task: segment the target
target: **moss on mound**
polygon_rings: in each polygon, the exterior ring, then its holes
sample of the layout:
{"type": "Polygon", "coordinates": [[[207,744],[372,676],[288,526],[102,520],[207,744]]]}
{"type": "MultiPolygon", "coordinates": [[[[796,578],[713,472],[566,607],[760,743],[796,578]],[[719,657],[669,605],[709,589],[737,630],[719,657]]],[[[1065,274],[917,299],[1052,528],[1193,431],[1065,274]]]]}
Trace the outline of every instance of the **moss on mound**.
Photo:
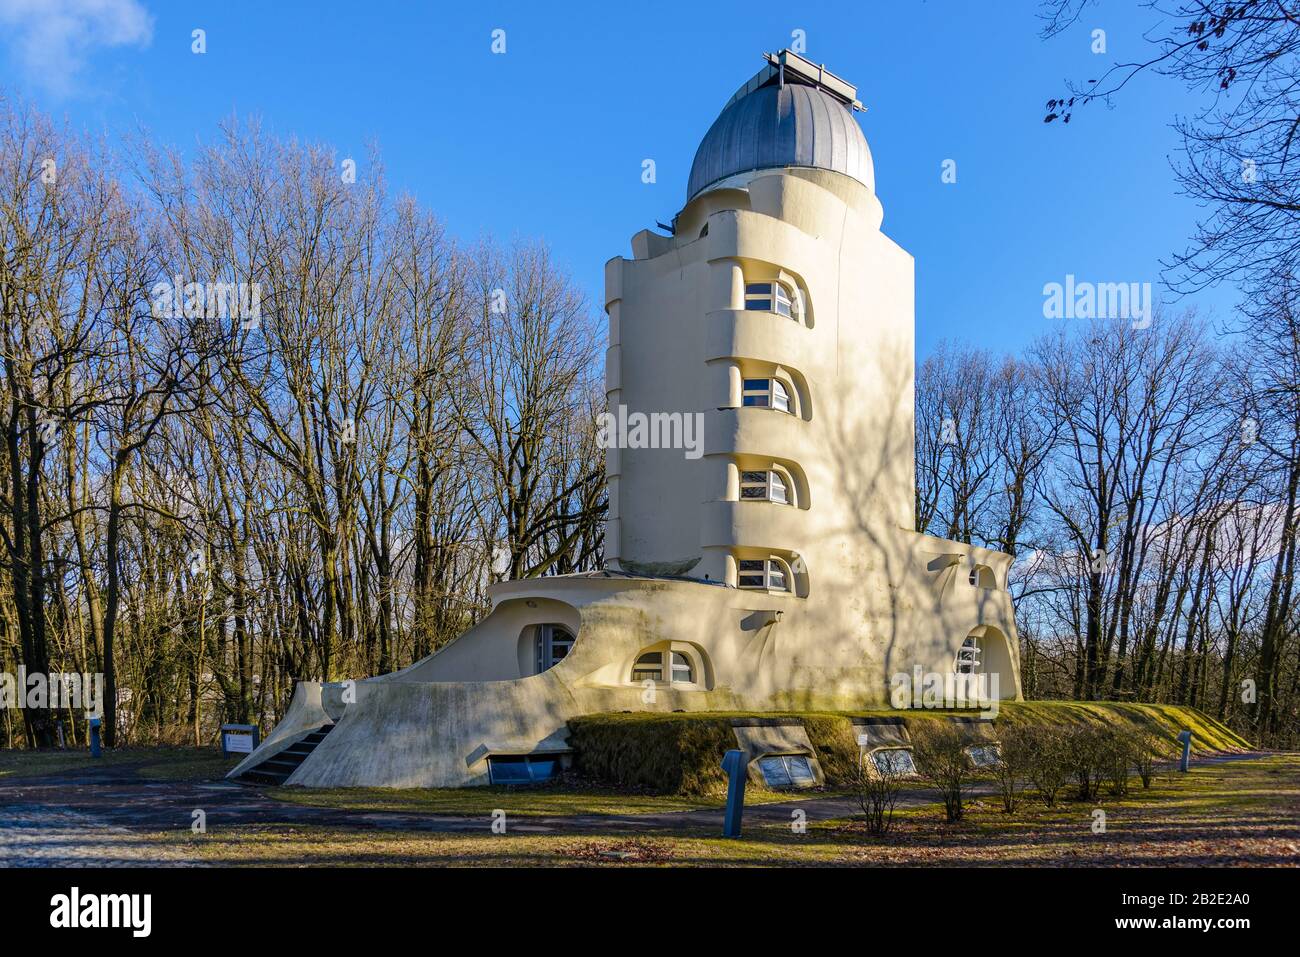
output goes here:
{"type": "MultiPolygon", "coordinates": [[[[743,718],[803,726],[823,768],[828,787],[844,786],[858,754],[853,718],[901,717],[908,726],[955,716],[970,717],[972,712],[885,711],[852,712],[762,713],[727,712],[652,714],[617,713],[582,716],[569,720],[570,740],[581,775],[611,786],[685,795],[718,794],[725,790],[726,778],[719,765],[725,752],[738,746],[731,726],[734,719],[743,718]]],[[[1249,743],[1222,724],[1192,707],[1121,703],[1119,702],[1002,702],[996,722],[1070,725],[1098,722],[1157,733],[1172,739],[1183,729],[1192,729],[1195,752],[1202,753],[1248,749],[1249,743]]]]}

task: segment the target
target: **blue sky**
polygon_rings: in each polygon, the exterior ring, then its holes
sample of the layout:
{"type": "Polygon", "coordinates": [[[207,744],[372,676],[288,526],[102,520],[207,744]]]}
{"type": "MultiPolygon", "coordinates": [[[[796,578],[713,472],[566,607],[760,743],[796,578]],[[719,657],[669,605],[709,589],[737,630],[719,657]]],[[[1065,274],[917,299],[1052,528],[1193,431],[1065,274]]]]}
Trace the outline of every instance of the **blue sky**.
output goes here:
{"type": "MultiPolygon", "coordinates": [[[[1043,104],[1071,79],[1095,78],[1110,61],[1138,59],[1152,14],[1126,0],[1105,0],[1065,35],[1043,42],[1033,0],[982,4],[961,0],[831,3],[587,3],[245,2],[133,0],[0,0],[0,84],[84,130],[114,135],[143,126],[157,139],[184,148],[212,136],[223,117],[257,114],[274,133],[328,143],[362,163],[369,142],[378,143],[393,192],[410,191],[442,217],[455,236],[543,237],[599,309],[605,259],[629,253],[630,236],[679,210],[695,147],[730,95],[761,66],[760,52],[788,46],[796,28],[806,35],[807,55],[856,85],[867,112],[858,116],[873,152],[886,232],[916,258],[918,357],[946,337],[997,351],[1018,350],[1046,330],[1042,287],[1071,273],[1083,281],[1159,282],[1159,260],[1185,245],[1198,210],[1178,193],[1169,165],[1178,143],[1169,123],[1192,104],[1182,87],[1158,77],[1141,78],[1113,108],[1089,106],[1067,127],[1042,124],[1043,104]],[[1106,30],[1107,56],[1090,52],[1095,28],[1106,30]],[[206,30],[207,53],[191,53],[193,29],[206,30]],[[506,54],[491,53],[492,30],[506,30],[506,54]],[[656,161],[657,183],[641,183],[642,160],[656,161]],[[941,182],[943,160],[956,160],[957,183],[941,182]]],[[[1226,319],[1238,294],[1223,286],[1178,303],[1226,319]]]]}

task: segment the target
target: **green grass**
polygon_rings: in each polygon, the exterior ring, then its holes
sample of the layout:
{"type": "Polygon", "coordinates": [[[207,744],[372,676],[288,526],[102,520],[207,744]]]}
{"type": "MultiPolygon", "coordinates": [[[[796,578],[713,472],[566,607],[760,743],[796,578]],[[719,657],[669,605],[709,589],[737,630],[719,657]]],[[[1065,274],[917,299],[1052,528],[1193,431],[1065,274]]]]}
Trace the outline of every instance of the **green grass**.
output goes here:
{"type": "MultiPolygon", "coordinates": [[[[608,815],[647,814],[722,807],[726,800],[719,796],[626,792],[600,788],[558,785],[531,788],[485,787],[433,789],[347,788],[322,789],[293,787],[270,788],[266,792],[270,797],[298,805],[337,808],[366,812],[391,811],[473,817],[491,815],[494,810],[503,810],[509,815],[536,817],[594,814],[608,815]]],[[[746,804],[772,803],[791,800],[792,794],[751,787],[746,790],[746,804]]],[[[828,793],[820,790],[812,793],[824,798],[828,793]]]]}
{"type": "Polygon", "coordinates": [[[82,772],[93,775],[107,768],[133,767],[143,777],[156,780],[210,780],[219,778],[236,765],[242,756],[223,757],[219,751],[205,748],[146,747],[105,750],[99,758],[92,758],[88,751],[60,750],[43,751],[23,750],[0,750],[0,778],[23,778],[82,772]]]}

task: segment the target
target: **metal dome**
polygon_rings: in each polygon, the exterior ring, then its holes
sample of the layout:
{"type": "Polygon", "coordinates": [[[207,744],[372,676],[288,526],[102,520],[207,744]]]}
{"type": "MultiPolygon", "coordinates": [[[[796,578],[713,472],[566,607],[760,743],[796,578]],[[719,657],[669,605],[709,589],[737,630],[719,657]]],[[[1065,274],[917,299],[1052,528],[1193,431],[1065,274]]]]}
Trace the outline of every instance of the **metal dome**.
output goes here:
{"type": "Polygon", "coordinates": [[[694,158],[688,185],[688,202],[711,185],[732,175],[753,170],[797,166],[831,170],[850,176],[874,192],[874,166],[865,136],[843,100],[820,87],[782,78],[740,93],[721,112],[703,139],[694,158]]]}

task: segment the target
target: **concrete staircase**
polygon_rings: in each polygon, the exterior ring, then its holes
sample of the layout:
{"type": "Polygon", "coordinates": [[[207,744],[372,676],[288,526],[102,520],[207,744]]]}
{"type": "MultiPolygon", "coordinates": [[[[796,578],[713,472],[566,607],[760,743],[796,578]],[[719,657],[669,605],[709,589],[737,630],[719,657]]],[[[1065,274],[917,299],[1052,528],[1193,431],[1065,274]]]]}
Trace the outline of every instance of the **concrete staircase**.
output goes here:
{"type": "Polygon", "coordinates": [[[245,771],[235,779],[242,783],[273,785],[282,785],[334,728],[334,724],[324,724],[287,748],[245,771]]]}

